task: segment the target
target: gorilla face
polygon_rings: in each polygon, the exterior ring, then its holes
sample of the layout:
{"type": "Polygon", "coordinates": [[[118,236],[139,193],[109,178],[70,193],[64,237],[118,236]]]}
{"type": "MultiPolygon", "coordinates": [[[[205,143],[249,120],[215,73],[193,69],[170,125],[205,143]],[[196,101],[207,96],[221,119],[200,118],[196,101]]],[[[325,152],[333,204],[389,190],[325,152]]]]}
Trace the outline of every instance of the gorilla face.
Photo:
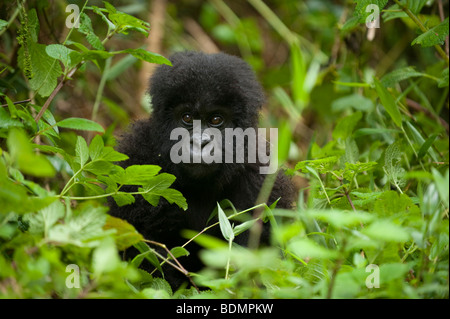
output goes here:
{"type": "Polygon", "coordinates": [[[152,98],[153,118],[159,122],[165,138],[161,143],[169,143],[169,154],[165,154],[175,164],[173,173],[199,180],[231,173],[243,165],[229,163],[225,163],[225,129],[244,128],[256,128],[258,113],[264,100],[263,91],[252,70],[245,62],[238,58],[221,53],[210,55],[194,52],[176,54],[171,57],[172,67],[163,65],[159,67],[151,79],[150,93],[152,98]],[[177,136],[173,136],[173,132],[180,128],[186,130],[190,134],[181,133],[177,136]],[[184,156],[182,161],[174,160],[172,155],[184,156]]]}

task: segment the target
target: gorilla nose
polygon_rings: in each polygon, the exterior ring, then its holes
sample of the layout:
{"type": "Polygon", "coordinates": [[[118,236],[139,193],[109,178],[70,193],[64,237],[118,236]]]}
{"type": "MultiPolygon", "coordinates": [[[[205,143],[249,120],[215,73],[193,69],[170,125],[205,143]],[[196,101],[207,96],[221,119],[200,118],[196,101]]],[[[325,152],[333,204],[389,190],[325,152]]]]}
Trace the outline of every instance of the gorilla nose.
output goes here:
{"type": "Polygon", "coordinates": [[[191,139],[191,143],[194,145],[198,145],[202,148],[212,141],[212,139],[211,135],[204,132],[201,134],[193,134],[191,139]]]}

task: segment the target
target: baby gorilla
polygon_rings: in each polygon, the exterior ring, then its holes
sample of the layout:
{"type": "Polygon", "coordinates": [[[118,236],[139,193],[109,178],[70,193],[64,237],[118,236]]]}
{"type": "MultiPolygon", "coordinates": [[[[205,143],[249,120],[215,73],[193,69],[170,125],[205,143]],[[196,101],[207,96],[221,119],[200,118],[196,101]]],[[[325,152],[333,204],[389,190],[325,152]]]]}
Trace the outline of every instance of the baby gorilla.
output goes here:
{"type": "MultiPolygon", "coordinates": [[[[147,239],[163,243],[169,248],[183,245],[187,240],[179,234],[184,229],[199,231],[204,229],[212,212],[220,201],[227,199],[233,203],[237,210],[243,210],[254,206],[266,175],[260,174],[261,163],[248,161],[240,162],[220,161],[209,163],[203,160],[193,163],[192,159],[195,154],[195,144],[202,149],[216,138],[206,133],[208,128],[217,129],[216,132],[225,133],[226,129],[246,128],[257,128],[259,111],[264,101],[264,95],[262,89],[249,65],[239,58],[222,53],[208,54],[194,52],[175,53],[170,59],[173,66],[162,65],[158,67],[151,79],[150,94],[152,99],[153,113],[149,119],[136,122],[129,133],[122,137],[118,150],[128,155],[129,159],[122,166],[152,164],[161,166],[161,171],[175,175],[177,179],[171,187],[181,192],[187,200],[188,207],[187,212],[161,198],[158,207],[152,206],[140,196],[136,196],[135,204],[118,207],[112,200],[110,214],[128,221],[147,239]],[[170,151],[178,141],[171,138],[171,132],[182,127],[190,133],[185,149],[188,153],[188,161],[174,161],[170,151]],[[193,132],[198,119],[203,133],[193,132]]],[[[294,199],[294,189],[290,181],[281,172],[277,177],[267,202],[268,206],[278,199],[277,208],[290,208],[294,199]]],[[[180,258],[180,263],[190,272],[201,270],[202,264],[198,257],[199,246],[191,242],[187,247],[190,256],[180,258]]],[[[165,277],[174,288],[179,287],[186,277],[168,265],[164,270],[165,277]]],[[[246,246],[248,239],[248,231],[236,237],[235,242],[246,246]]],[[[268,242],[268,224],[264,224],[261,240],[264,244],[268,242]]],[[[219,227],[212,227],[207,234],[222,238],[219,227]]],[[[225,157],[227,143],[222,137],[222,148],[221,157],[225,157]]],[[[142,268],[153,271],[152,265],[148,264],[142,268]]],[[[133,187],[129,186],[126,191],[137,191],[133,187]]],[[[248,146],[243,150],[248,154],[248,146]]],[[[209,224],[216,222],[216,217],[209,224]]]]}

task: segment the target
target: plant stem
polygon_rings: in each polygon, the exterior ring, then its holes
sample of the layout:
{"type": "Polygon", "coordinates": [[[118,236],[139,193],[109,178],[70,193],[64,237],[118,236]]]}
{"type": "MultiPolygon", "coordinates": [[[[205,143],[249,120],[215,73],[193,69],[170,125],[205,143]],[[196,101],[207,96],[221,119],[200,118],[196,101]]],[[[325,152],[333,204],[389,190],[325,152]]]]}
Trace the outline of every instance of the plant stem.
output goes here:
{"type": "MultiPolygon", "coordinates": [[[[394,0],[396,4],[398,4],[402,9],[413,21],[420,29],[423,33],[427,32],[428,30],[423,24],[420,20],[407,6],[403,4],[398,0],[394,0]]],[[[445,61],[448,67],[449,63],[449,58],[442,48],[438,45],[434,45],[435,48],[439,54],[445,61]]]]}
{"type": "MultiPolygon", "coordinates": [[[[186,243],[181,246],[182,247],[184,248],[186,246],[196,238],[206,231],[220,224],[217,222],[205,228],[193,237],[186,242],[186,243]]],[[[249,211],[262,207],[266,207],[268,206],[264,203],[262,203],[247,209],[240,212],[227,217],[229,219],[231,219],[249,211]]]]}

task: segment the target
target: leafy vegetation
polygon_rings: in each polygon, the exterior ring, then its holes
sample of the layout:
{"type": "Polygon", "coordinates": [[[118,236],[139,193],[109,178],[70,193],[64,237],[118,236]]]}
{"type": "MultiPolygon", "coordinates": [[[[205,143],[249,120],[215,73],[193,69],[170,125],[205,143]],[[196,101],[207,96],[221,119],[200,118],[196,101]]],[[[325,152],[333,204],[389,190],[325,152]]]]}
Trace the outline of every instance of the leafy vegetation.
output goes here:
{"type": "MultiPolygon", "coordinates": [[[[131,166],[124,169],[116,164],[128,157],[114,150],[114,129],[121,130],[129,121],[129,100],[142,109],[142,100],[132,100],[127,90],[136,89],[136,72],[144,63],[171,64],[162,56],[139,47],[149,34],[150,24],[129,13],[148,12],[143,3],[121,8],[106,2],[79,2],[80,15],[73,18],[80,26],[58,35],[66,21],[64,1],[50,9],[46,1],[5,1],[0,18],[1,53],[0,60],[0,203],[0,296],[4,298],[434,298],[449,298],[449,258],[448,21],[441,1],[360,1],[330,5],[322,1],[276,2],[270,8],[261,0],[251,0],[237,8],[221,0],[212,1],[191,4],[203,29],[220,48],[243,56],[257,71],[270,98],[260,120],[263,126],[279,127],[279,162],[300,188],[295,210],[283,210],[261,204],[239,212],[227,199],[217,205],[218,222],[205,228],[220,227],[224,240],[187,230],[183,234],[187,241],[182,247],[171,247],[145,239],[127,222],[108,216],[106,201],[110,197],[119,205],[133,204],[136,195],[141,196],[151,205],[157,205],[161,197],[186,210],[187,204],[181,193],[170,187],[176,178],[153,165],[131,166]],[[165,263],[184,273],[193,285],[174,292],[163,278],[154,277],[165,263]],[[191,274],[182,265],[193,240],[205,248],[200,254],[207,267],[199,273],[191,274]],[[272,224],[272,246],[258,248],[259,219],[272,224]],[[380,29],[367,29],[365,23],[371,12],[366,10],[369,4],[377,4],[382,19],[380,29]],[[118,252],[133,245],[141,253],[131,261],[122,261],[118,252]],[[233,240],[249,228],[251,248],[238,247],[233,240]],[[151,275],[137,268],[145,259],[156,267],[151,275]],[[125,185],[137,185],[139,190],[131,194],[120,190],[125,185]],[[269,61],[264,52],[279,56],[269,61]],[[87,104],[87,116],[79,111],[87,104]],[[209,288],[199,292],[197,285],[209,288]]],[[[185,4],[168,6],[166,46],[168,50],[195,48],[180,31],[185,4]]]]}

